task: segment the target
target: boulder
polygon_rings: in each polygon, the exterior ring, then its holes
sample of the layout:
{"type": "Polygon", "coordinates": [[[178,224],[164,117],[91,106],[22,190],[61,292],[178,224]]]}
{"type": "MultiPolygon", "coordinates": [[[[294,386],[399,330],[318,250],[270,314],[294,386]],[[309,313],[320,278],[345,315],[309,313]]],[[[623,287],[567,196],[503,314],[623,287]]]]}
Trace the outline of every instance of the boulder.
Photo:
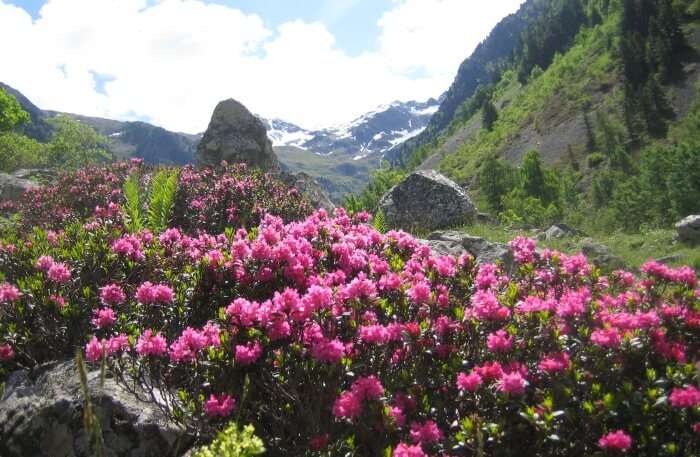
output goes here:
{"type": "Polygon", "coordinates": [[[502,264],[505,270],[511,272],[514,266],[514,261],[511,248],[505,244],[490,242],[482,238],[473,236],[457,231],[435,231],[428,235],[427,240],[423,241],[426,244],[436,253],[442,255],[452,255],[457,256],[467,253],[473,255],[479,264],[490,263],[498,263],[502,264]]]}
{"type": "Polygon", "coordinates": [[[7,200],[16,200],[22,197],[25,191],[39,187],[37,183],[29,179],[14,174],[0,173],[0,202],[7,200]]]}
{"type": "Polygon", "coordinates": [[[407,230],[433,230],[458,226],[472,221],[476,218],[477,210],[468,195],[459,185],[434,170],[421,170],[411,174],[403,181],[394,187],[382,197],[379,206],[383,213],[388,227],[407,230]]]}
{"type": "Polygon", "coordinates": [[[700,215],[690,215],[675,224],[678,240],[687,243],[700,243],[700,215]]]}
{"type": "Polygon", "coordinates": [[[294,174],[286,172],[282,172],[280,175],[280,179],[289,186],[296,188],[300,192],[309,200],[314,208],[323,208],[330,212],[336,207],[316,179],[304,172],[299,172],[294,174]]]}
{"type": "MultiPolygon", "coordinates": [[[[31,370],[15,371],[9,375],[0,405],[0,455],[7,457],[33,456],[38,457],[85,457],[95,455],[90,443],[90,435],[85,429],[83,423],[84,398],[75,361],[50,362],[31,370]]],[[[109,378],[105,379],[104,387],[100,387],[100,370],[93,370],[88,373],[88,386],[95,412],[100,421],[105,445],[106,456],[144,457],[151,456],[180,456],[193,444],[191,439],[174,425],[168,423],[157,405],[139,400],[109,378]]]]}
{"type": "Polygon", "coordinates": [[[601,244],[596,243],[589,239],[587,239],[582,242],[581,250],[591,263],[604,270],[610,271],[627,268],[626,267],[624,260],[610,252],[609,248],[601,244]]]}
{"type": "Polygon", "coordinates": [[[264,171],[276,173],[280,171],[280,164],[272,148],[272,144],[267,136],[265,126],[262,121],[251,113],[245,106],[233,99],[228,99],[218,103],[213,113],[210,123],[197,148],[196,157],[198,163],[202,165],[217,166],[223,161],[230,163],[244,163],[252,167],[259,168],[264,171]]]}

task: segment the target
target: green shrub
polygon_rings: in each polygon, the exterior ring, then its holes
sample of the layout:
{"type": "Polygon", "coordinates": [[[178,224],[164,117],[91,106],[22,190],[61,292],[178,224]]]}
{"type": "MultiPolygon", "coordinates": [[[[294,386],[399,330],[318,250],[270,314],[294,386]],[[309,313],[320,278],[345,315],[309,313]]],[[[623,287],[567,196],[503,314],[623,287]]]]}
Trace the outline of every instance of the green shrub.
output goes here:
{"type": "Polygon", "coordinates": [[[262,454],[265,450],[263,443],[254,433],[255,429],[252,425],[247,425],[240,431],[236,423],[231,423],[227,428],[217,434],[217,436],[211,444],[196,451],[193,457],[250,457],[262,454]]]}

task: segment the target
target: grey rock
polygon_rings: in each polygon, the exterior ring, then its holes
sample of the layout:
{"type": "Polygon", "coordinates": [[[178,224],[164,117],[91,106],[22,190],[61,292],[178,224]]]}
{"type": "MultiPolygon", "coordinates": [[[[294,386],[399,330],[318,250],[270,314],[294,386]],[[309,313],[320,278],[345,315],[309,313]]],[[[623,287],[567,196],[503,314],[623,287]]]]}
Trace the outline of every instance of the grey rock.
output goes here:
{"type": "Polygon", "coordinates": [[[232,98],[218,103],[213,113],[210,123],[197,148],[196,157],[198,163],[202,165],[217,166],[223,161],[230,163],[244,163],[252,167],[259,168],[265,171],[276,173],[280,171],[280,166],[277,158],[272,148],[272,143],[267,137],[265,125],[244,106],[232,98]]]}
{"type": "Polygon", "coordinates": [[[474,205],[464,189],[446,177],[433,170],[421,170],[411,174],[403,181],[394,187],[382,197],[379,206],[389,227],[407,230],[433,230],[458,226],[473,221],[477,212],[474,205]]]}
{"type": "Polygon", "coordinates": [[[548,228],[544,233],[544,240],[550,240],[561,239],[575,236],[580,234],[579,231],[563,223],[558,223],[560,224],[555,224],[548,228]]]}
{"type": "Polygon", "coordinates": [[[490,242],[482,238],[473,236],[457,231],[436,231],[429,234],[427,238],[424,242],[436,253],[444,255],[453,255],[457,256],[466,253],[473,255],[479,264],[490,263],[498,263],[502,264],[505,270],[511,272],[514,266],[514,260],[511,248],[505,244],[490,242]]]}
{"type": "Polygon", "coordinates": [[[673,254],[665,256],[656,259],[657,262],[665,264],[671,264],[669,263],[679,262],[683,260],[683,256],[678,254],[673,254]]]}
{"type": "Polygon", "coordinates": [[[11,200],[16,200],[22,197],[25,191],[40,187],[37,183],[29,179],[18,176],[14,174],[0,173],[0,201],[11,200]]]}
{"type": "Polygon", "coordinates": [[[335,206],[316,179],[304,172],[299,172],[294,174],[286,172],[282,172],[280,175],[280,179],[289,186],[296,188],[300,192],[309,200],[314,208],[323,208],[329,211],[333,210],[335,206]]]}
{"type": "MultiPolygon", "coordinates": [[[[83,421],[84,400],[75,363],[71,361],[49,363],[30,370],[15,371],[9,375],[4,394],[0,402],[0,455],[7,457],[33,456],[38,457],[85,457],[94,455],[89,434],[84,428],[83,421]]],[[[88,373],[88,385],[95,412],[100,421],[107,456],[143,457],[156,456],[178,456],[183,454],[192,442],[181,430],[168,422],[156,405],[139,400],[107,377],[104,387],[100,387],[100,370],[93,370],[88,373]]]]}
{"type": "Polygon", "coordinates": [[[483,224],[497,225],[499,220],[492,215],[488,213],[482,212],[478,212],[476,215],[476,221],[483,224]]]}
{"type": "Polygon", "coordinates": [[[581,248],[582,253],[588,258],[588,260],[601,269],[610,271],[627,268],[623,259],[611,253],[608,247],[598,243],[596,243],[589,239],[583,241],[581,248]]]}
{"type": "Polygon", "coordinates": [[[700,243],[700,215],[690,215],[675,224],[678,240],[687,243],[700,243]]]}

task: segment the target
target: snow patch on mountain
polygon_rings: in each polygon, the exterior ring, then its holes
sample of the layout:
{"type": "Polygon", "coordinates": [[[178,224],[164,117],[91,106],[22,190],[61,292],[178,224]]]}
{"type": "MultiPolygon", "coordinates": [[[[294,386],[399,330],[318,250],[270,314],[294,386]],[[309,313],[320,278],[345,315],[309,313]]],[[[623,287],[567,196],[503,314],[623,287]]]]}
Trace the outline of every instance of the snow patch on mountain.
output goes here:
{"type": "Polygon", "coordinates": [[[292,146],[310,151],[320,155],[339,155],[358,160],[374,155],[385,153],[399,144],[420,133],[426,126],[431,116],[438,110],[439,102],[433,99],[423,102],[395,102],[383,105],[347,123],[320,130],[308,130],[291,123],[277,119],[262,119],[268,129],[268,134],[274,146],[292,146]]]}

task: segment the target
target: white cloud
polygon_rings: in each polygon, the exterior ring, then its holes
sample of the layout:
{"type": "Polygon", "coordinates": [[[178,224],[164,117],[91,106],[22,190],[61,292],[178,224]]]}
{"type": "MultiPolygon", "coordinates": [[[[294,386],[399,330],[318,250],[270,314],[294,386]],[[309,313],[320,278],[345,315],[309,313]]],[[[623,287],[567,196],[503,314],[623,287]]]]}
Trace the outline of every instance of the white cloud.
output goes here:
{"type": "Polygon", "coordinates": [[[346,121],[380,104],[395,100],[425,99],[446,90],[462,60],[503,16],[516,10],[521,0],[492,0],[488,3],[459,0],[400,0],[379,20],[380,33],[378,50],[350,57],[339,49],[331,32],[322,23],[288,22],[270,31],[259,16],[245,14],[236,9],[195,0],[163,0],[155,3],[142,0],[49,0],[35,22],[24,10],[0,2],[0,42],[13,44],[4,47],[0,80],[16,87],[42,108],[121,119],[146,118],[168,129],[191,132],[204,130],[216,101],[229,97],[237,98],[253,111],[269,117],[277,117],[311,127],[325,126],[346,121]],[[93,74],[110,76],[101,94],[93,74]]]}

